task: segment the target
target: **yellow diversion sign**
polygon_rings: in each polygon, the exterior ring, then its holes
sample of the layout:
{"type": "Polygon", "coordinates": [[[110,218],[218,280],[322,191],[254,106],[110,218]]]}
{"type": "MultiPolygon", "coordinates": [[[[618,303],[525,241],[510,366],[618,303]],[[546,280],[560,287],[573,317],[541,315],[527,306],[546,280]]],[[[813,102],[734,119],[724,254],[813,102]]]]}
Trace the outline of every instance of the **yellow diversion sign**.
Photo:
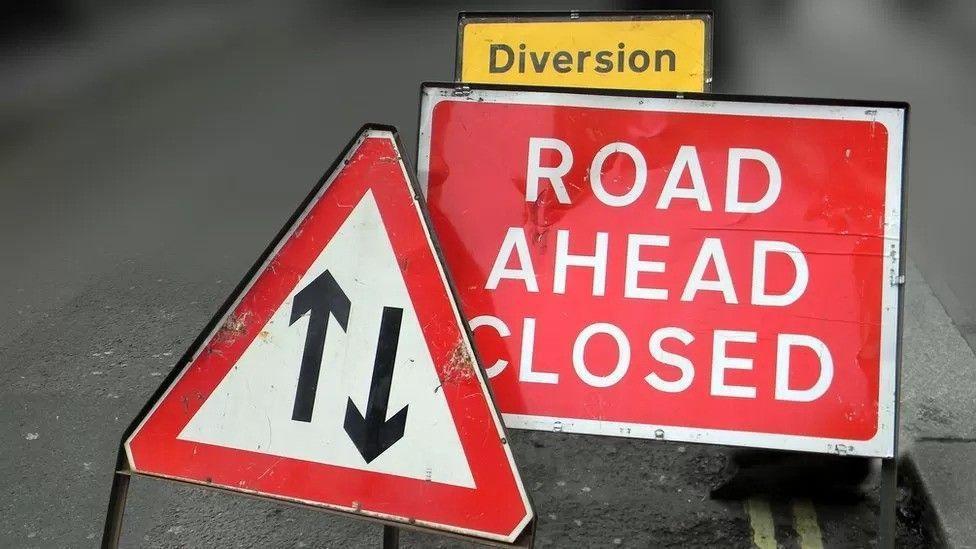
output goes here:
{"type": "Polygon", "coordinates": [[[711,15],[703,12],[674,13],[492,14],[461,14],[459,18],[456,79],[461,82],[698,92],[709,90],[711,77],[711,15]]]}

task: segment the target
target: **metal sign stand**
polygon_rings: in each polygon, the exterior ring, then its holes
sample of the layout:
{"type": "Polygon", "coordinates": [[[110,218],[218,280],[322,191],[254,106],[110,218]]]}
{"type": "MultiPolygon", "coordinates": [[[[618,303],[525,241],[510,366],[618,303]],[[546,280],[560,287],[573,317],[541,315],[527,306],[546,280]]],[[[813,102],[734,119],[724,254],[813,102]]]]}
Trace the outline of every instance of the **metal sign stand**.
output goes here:
{"type": "Polygon", "coordinates": [[[399,529],[393,526],[385,525],[383,527],[383,549],[398,549],[399,545],[399,529]]]}
{"type": "MultiPolygon", "coordinates": [[[[117,549],[121,535],[122,524],[131,472],[118,470],[114,474],[109,505],[104,528],[101,547],[105,549],[117,549]]],[[[384,523],[382,549],[398,549],[400,529],[384,523]]]]}
{"type": "MultiPolygon", "coordinates": [[[[263,496],[250,495],[216,487],[208,487],[215,490],[313,510],[321,512],[376,522],[383,524],[382,549],[398,549],[401,529],[406,528],[445,536],[491,547],[508,548],[516,547],[533,549],[537,519],[533,518],[519,537],[512,543],[498,542],[461,534],[457,534],[409,525],[396,525],[380,520],[348,512],[330,510],[299,503],[293,503],[263,496]]],[[[124,514],[131,477],[138,474],[131,471],[124,460],[124,454],[120,454],[120,465],[114,473],[110,499],[107,510],[101,545],[101,549],[118,549],[121,536],[124,514]]],[[[200,486],[196,484],[173,480],[182,484],[200,486]]],[[[147,475],[140,475],[146,478],[157,478],[147,475]]]]}
{"type": "MultiPolygon", "coordinates": [[[[114,474],[109,505],[101,545],[102,549],[117,549],[121,535],[122,522],[131,474],[129,471],[117,470],[114,474]]],[[[384,523],[382,549],[398,549],[400,529],[384,523]]]]}
{"type": "Polygon", "coordinates": [[[903,341],[905,301],[905,277],[907,270],[907,240],[906,203],[908,184],[908,149],[909,119],[906,112],[904,133],[905,137],[902,146],[901,201],[900,226],[897,275],[892,281],[898,285],[898,310],[895,370],[895,392],[893,416],[894,436],[892,457],[881,459],[881,480],[879,492],[879,529],[878,540],[880,549],[894,549],[897,533],[898,459],[900,415],[901,376],[903,353],[903,341]]]}
{"type": "Polygon", "coordinates": [[[114,549],[118,547],[122,528],[122,522],[130,479],[129,471],[123,471],[117,466],[113,476],[111,492],[101,544],[102,549],[114,549]]]}
{"type": "Polygon", "coordinates": [[[897,458],[883,458],[881,462],[882,468],[881,473],[879,521],[879,547],[883,549],[894,549],[897,526],[896,516],[897,512],[897,458]]]}

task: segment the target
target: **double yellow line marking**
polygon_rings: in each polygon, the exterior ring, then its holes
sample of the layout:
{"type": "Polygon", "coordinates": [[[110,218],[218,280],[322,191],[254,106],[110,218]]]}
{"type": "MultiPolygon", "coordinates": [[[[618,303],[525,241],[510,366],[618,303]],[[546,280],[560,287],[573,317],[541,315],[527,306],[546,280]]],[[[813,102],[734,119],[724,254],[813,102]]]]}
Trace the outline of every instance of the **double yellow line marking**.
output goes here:
{"type": "MultiPolygon", "coordinates": [[[[745,502],[745,508],[751,524],[753,544],[760,549],[777,549],[773,516],[769,502],[765,499],[751,498],[745,502]]],[[[823,539],[816,512],[813,503],[808,499],[798,499],[792,501],[792,509],[794,529],[799,537],[799,541],[801,549],[823,549],[823,539]]]]}

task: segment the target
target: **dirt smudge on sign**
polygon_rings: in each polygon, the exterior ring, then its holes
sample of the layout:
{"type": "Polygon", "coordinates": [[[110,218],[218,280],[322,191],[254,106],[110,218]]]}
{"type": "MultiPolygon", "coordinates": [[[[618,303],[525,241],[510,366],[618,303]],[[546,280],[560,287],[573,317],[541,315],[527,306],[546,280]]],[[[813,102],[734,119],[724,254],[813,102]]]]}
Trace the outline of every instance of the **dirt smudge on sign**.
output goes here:
{"type": "Polygon", "coordinates": [[[474,377],[474,363],[463,341],[458,341],[451,353],[443,370],[443,383],[452,383],[468,381],[474,377]]]}
{"type": "Polygon", "coordinates": [[[221,343],[231,344],[239,337],[247,332],[247,319],[250,315],[250,311],[239,315],[233,314],[227,319],[218,331],[216,335],[215,340],[221,343]]]}

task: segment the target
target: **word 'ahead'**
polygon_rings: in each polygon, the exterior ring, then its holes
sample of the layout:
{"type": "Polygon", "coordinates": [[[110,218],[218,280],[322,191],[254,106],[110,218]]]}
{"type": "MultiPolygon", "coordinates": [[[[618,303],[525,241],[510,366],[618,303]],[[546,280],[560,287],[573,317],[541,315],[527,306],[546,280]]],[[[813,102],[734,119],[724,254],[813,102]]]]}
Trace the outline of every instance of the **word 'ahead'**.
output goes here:
{"type": "Polygon", "coordinates": [[[510,426],[782,448],[886,456],[893,451],[893,428],[903,112],[900,108],[848,107],[603,96],[593,94],[473,89],[470,96],[455,96],[428,87],[422,114],[421,182],[425,182],[435,227],[443,234],[444,250],[502,410],[510,426]]]}

